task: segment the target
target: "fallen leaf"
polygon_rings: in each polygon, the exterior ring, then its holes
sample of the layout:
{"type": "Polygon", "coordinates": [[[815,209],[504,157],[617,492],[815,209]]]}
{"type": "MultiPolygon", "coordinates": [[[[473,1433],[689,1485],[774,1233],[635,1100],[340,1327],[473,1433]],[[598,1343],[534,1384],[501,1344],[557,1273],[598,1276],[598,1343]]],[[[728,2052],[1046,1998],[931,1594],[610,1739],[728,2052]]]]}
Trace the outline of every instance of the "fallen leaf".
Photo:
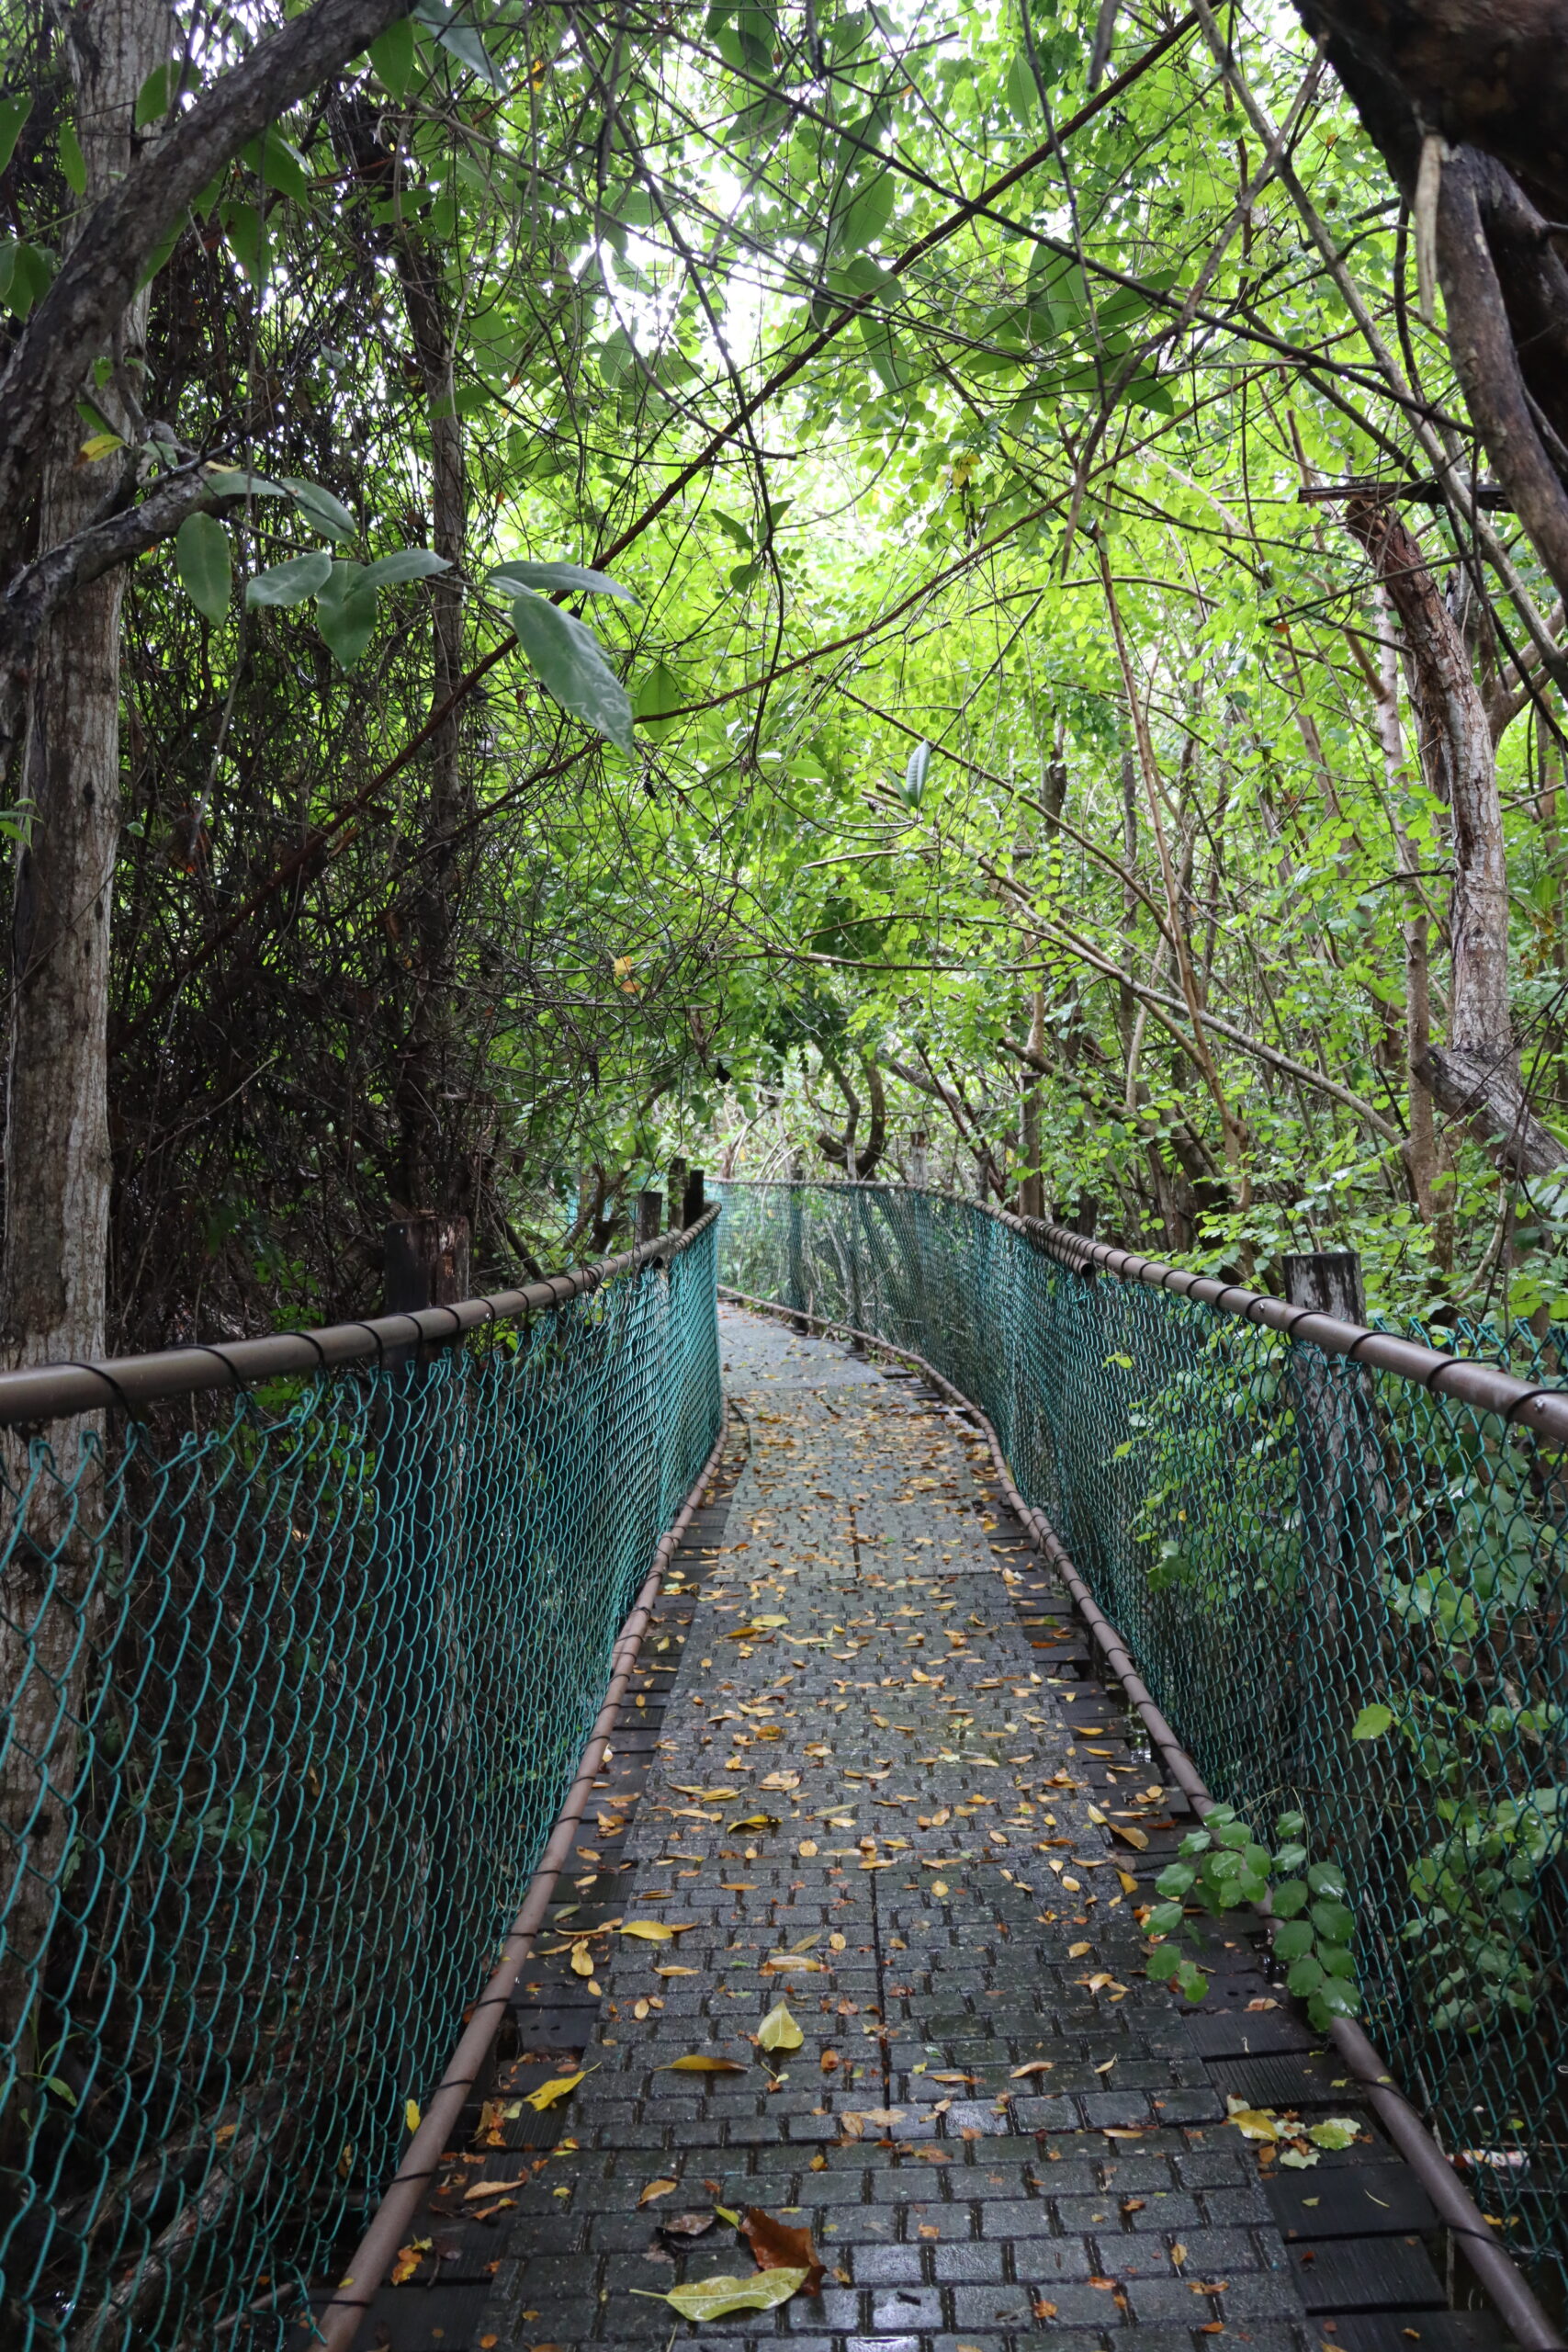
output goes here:
{"type": "Polygon", "coordinates": [[[414,2240],[398,2249],[390,2275],[391,2283],[396,2286],[405,2283],[417,2270],[423,2254],[431,2250],[432,2241],[429,2237],[414,2240]]]}
{"type": "Polygon", "coordinates": [[[1068,1946],[1068,1959],[1077,1959],[1088,1955],[1092,1950],[1091,1942],[1080,1941],[1068,1946]]]}
{"type": "Polygon", "coordinates": [[[662,2233],[692,2238],[703,2235],[713,2227],[717,2217],[713,2209],[698,2209],[663,2218],[658,2225],[662,2233]]]}
{"type": "Polygon", "coordinates": [[[417,2102],[411,2098],[406,2101],[404,2112],[406,2127],[412,2134],[418,2132],[421,2121],[421,2110],[417,2102]]]}
{"type": "Polygon", "coordinates": [[[644,2188],[637,2200],[638,2210],[673,2192],[679,2185],[676,2179],[670,2177],[660,2177],[649,2182],[644,2188]]]}
{"type": "MultiPolygon", "coordinates": [[[[937,2082],[964,2085],[972,2084],[977,2079],[974,2075],[956,2071],[943,2071],[931,2073],[928,2078],[937,2082]]],[[[1032,2071],[1027,2068],[1020,2071],[1032,2071]]]]}
{"type": "Polygon", "coordinates": [[[820,2293],[825,2268],[814,2245],[810,2229],[790,2227],[757,2206],[747,2208],[739,2225],[761,2272],[804,2270],[802,2290],[810,2297],[820,2293]]]}
{"type": "Polygon", "coordinates": [[[1346,2118],[1331,2118],[1308,2127],[1306,2136],[1317,2148],[1339,2151],[1348,2148],[1356,2140],[1359,2127],[1353,2120],[1346,2118]]]}
{"type": "Polygon", "coordinates": [[[1170,2257],[1173,2263],[1179,2267],[1186,2261],[1188,2255],[1188,2247],[1179,2241],[1172,2245],[1170,2251],[1170,2257]]]}
{"type": "Polygon", "coordinates": [[[739,2312],[763,2311],[778,2307],[789,2300],[803,2284],[807,2273],[801,2268],[780,2268],[754,2273],[750,2278],[722,2275],[679,2287],[653,2299],[664,2301],[682,2316],[697,2324],[716,2320],[739,2312]]]}
{"type": "Polygon", "coordinates": [[[739,1832],[760,1832],[775,1829],[780,1826],[779,1818],[766,1814],[757,1814],[728,1823],[726,1834],[733,1834],[739,1832]]]}
{"type": "Polygon", "coordinates": [[[790,2013],[784,2001],[781,1999],[768,2013],[759,2028],[757,2039],[760,2047],[767,2051],[793,2051],[801,2048],[805,2040],[802,2030],[790,2013]]]}
{"type": "Polygon", "coordinates": [[[586,2069],[568,2076],[554,2077],[547,2080],[534,2091],[525,2095],[525,2103],[538,2112],[544,2112],[576,2088],[585,2077],[586,2069]]]}
{"type": "Polygon", "coordinates": [[[640,1919],[623,1924],[620,1929],[621,1934],[649,1941],[661,1942],[671,1940],[679,1933],[685,1931],[685,1928],[650,1919],[640,1919]]]}
{"type": "Polygon", "coordinates": [[[506,2181],[487,2180],[479,2182],[463,2190],[463,2203],[468,2203],[514,2191],[527,2185],[528,2176],[525,2174],[514,2179],[506,2181]]]}
{"type": "Polygon", "coordinates": [[[1278,2116],[1271,2109],[1252,2108],[1245,2100],[1227,2095],[1227,2119],[1250,2141],[1277,2143],[1282,2135],[1278,2116]]]}
{"type": "Polygon", "coordinates": [[[744,2064],[728,2058],[702,2053],[688,2053],[655,2071],[676,2071],[715,2074],[738,2074],[747,2070],[744,2064]]]}
{"type": "Polygon", "coordinates": [[[701,1972],[693,1967],[675,1964],[669,1964],[657,1967],[654,1972],[660,1978],[698,1975],[701,1972]]]}
{"type": "Polygon", "coordinates": [[[1119,1868],[1115,1871],[1124,1894],[1130,1895],[1137,1893],[1139,1883],[1135,1876],[1119,1868]]]}
{"type": "Polygon", "coordinates": [[[833,1931],[828,1938],[829,1949],[836,1952],[842,1952],[846,1948],[846,1939],[842,1932],[833,1931]]]}
{"type": "Polygon", "coordinates": [[[1048,2071],[1054,2071],[1054,2062],[1035,2060],[1012,2070],[1010,2079],[1021,2079],[1048,2071]]]}
{"type": "Polygon", "coordinates": [[[580,1977],[592,1977],[594,1973],[595,1963],[585,1944],[573,1945],[570,1963],[571,1971],[580,1977]]]}
{"type": "Polygon", "coordinates": [[[796,1771],[780,1770],[765,1775],[759,1784],[764,1790],[790,1791],[799,1786],[801,1776],[796,1771]]]}
{"type": "Polygon", "coordinates": [[[903,2118],[907,2110],[886,2108],[877,2108],[860,2111],[862,2121],[882,2128],[887,2128],[903,2118]]]}
{"type": "Polygon", "coordinates": [[[1112,1834],[1139,1851],[1146,1850],[1149,1843],[1148,1837],[1143,1829],[1130,1825],[1125,1826],[1112,1822],[1110,1826],[1112,1834]]]}

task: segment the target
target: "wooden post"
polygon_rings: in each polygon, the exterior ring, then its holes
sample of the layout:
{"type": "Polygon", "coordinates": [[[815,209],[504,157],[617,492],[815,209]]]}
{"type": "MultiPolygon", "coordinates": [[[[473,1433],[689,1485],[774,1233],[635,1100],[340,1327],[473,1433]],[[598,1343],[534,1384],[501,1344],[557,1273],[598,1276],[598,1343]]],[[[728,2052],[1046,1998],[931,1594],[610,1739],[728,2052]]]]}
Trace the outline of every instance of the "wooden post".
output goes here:
{"type": "MultiPolygon", "coordinates": [[[[424,1214],[385,1227],[383,1253],[383,1311],[389,1315],[418,1312],[433,1306],[457,1304],[469,1294],[470,1234],[468,1217],[424,1214]]],[[[416,1360],[412,1344],[388,1351],[388,1363],[403,1366],[416,1360]]],[[[418,1351],[418,1361],[429,1362],[432,1351],[427,1345],[418,1351]]]]}
{"type": "Polygon", "coordinates": [[[673,1232],[682,1228],[682,1210],[687,1165],[683,1157],[676,1156],[670,1160],[667,1174],[667,1227],[673,1232]]]}
{"type": "Polygon", "coordinates": [[[697,1222],[705,1212],[705,1170],[692,1167],[686,1173],[682,1194],[680,1223],[682,1229],[687,1229],[697,1222]]]}
{"type": "Polygon", "coordinates": [[[636,1197],[636,1240],[638,1246],[657,1239],[660,1231],[664,1204],[664,1195],[657,1190],[638,1192],[636,1197]]]}

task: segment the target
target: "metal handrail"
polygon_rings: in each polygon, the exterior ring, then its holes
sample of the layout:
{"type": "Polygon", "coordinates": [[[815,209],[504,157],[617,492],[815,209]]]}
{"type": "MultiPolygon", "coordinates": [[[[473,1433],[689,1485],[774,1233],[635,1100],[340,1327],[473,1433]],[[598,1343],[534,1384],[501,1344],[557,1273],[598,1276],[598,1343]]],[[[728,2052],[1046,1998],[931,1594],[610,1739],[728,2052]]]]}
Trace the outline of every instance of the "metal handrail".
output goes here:
{"type": "Polygon", "coordinates": [[[926,1186],[881,1184],[873,1180],[819,1185],[805,1182],[723,1178],[725,1186],[762,1190],[893,1192],[947,1201],[987,1215],[1077,1273],[1099,1273],[1196,1300],[1219,1312],[1271,1329],[1293,1343],[1303,1343],[1397,1375],[1440,1396],[1457,1399],[1549,1440],[1568,1444],[1568,1389],[1529,1383],[1483,1360],[1453,1354],[1228,1283],[1094,1240],[1048,1220],[1024,1217],[994,1204],[926,1186]]]}
{"type": "Polygon", "coordinates": [[[220,1344],[205,1343],[93,1363],[56,1363],[0,1373],[0,1426],[44,1423],[116,1407],[122,1408],[213,1389],[234,1390],[284,1375],[327,1370],[370,1358],[384,1361],[389,1350],[452,1343],[470,1332],[554,1310],[652,1261],[671,1258],[692,1245],[720,1213],[716,1203],[690,1226],[610,1258],[512,1290],[444,1306],[332,1326],[220,1344]]]}

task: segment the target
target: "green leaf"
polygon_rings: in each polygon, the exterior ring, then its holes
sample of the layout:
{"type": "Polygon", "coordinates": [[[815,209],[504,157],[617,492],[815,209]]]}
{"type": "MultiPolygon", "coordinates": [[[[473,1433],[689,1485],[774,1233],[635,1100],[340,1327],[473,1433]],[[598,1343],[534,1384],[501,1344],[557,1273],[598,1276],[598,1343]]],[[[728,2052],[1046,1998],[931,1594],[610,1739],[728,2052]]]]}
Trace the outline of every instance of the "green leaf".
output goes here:
{"type": "Polygon", "coordinates": [[[75,2109],[79,2104],[76,2093],[62,2077],[51,2076],[45,2080],[44,2088],[64,2101],[71,2109],[75,2109]]]}
{"type": "Polygon", "coordinates": [[[1359,1741],[1371,1740],[1382,1736],[1391,1726],[1393,1721],[1393,1712],[1385,1703],[1374,1702],[1364,1707],[1358,1715],[1350,1735],[1353,1739],[1359,1741]]]}
{"type": "Polygon", "coordinates": [[[1175,1946],[1163,1945],[1149,1955],[1145,1973],[1154,1982],[1168,1982],[1175,1978],[1183,1964],[1183,1957],[1175,1946]]]}
{"type": "Polygon", "coordinates": [[[1293,1918],[1304,1909],[1308,1899],[1308,1890],[1301,1881],[1290,1881],[1274,1887],[1271,1895],[1271,1907],[1276,1917],[1282,1919],[1293,1918]]]}
{"type": "Polygon", "coordinates": [[[213,466],[209,472],[209,486],[217,494],[222,496],[277,496],[285,494],[280,485],[263,476],[243,469],[213,466]]]}
{"type": "Polygon", "coordinates": [[[766,2051],[794,2051],[802,2047],[804,2041],[803,2031],[788,2009],[786,2001],[781,1999],[765,2016],[758,2030],[758,2046],[766,2051]]]}
{"type": "Polygon", "coordinates": [[[1040,103],[1038,88],[1027,54],[1021,51],[1014,57],[1006,77],[1005,93],[1008,105],[1017,120],[1025,126],[1033,124],[1040,117],[1040,103]]]}
{"type": "Polygon", "coordinates": [[[1273,1937],[1273,1951],[1278,1959],[1288,1962],[1303,1957],[1313,1950],[1314,1935],[1310,1923],[1300,1919],[1283,1921],[1277,1928],[1273,1937]]]}
{"type": "Polygon", "coordinates": [[[303,206],[309,206],[310,193],[309,167],[303,155],[274,128],[269,128],[260,139],[251,141],[241,152],[239,160],[245,167],[256,173],[265,187],[274,189],[303,206]]]}
{"type": "Polygon", "coordinates": [[[1162,1869],[1155,1882],[1156,1890],[1161,1895],[1173,1899],[1183,1897],[1194,1885],[1197,1873],[1188,1865],[1175,1861],[1162,1869]]]}
{"type": "Polygon", "coordinates": [[[374,631],[377,615],[377,591],[365,566],[341,559],[332,562],[331,574],[317,599],[317,627],[340,669],[347,672],[361,659],[374,631]]]}
{"type": "Polygon", "coordinates": [[[1307,1884],[1314,1894],[1337,1900],[1343,1898],[1346,1890],[1343,1875],[1337,1866],[1327,1862],[1321,1862],[1312,1866],[1307,1872],[1307,1884]]]}
{"type": "Polygon", "coordinates": [[[54,256],[48,249],[21,241],[0,245],[0,301],[18,319],[24,321],[47,291],[54,273],[54,256]]]}
{"type": "Polygon", "coordinates": [[[1316,2147],[1337,2152],[1346,2150],[1355,2143],[1359,2127],[1352,2118],[1330,2118],[1307,2128],[1306,2136],[1316,2147]]]}
{"type": "Polygon", "coordinates": [[[1303,1996],[1315,1991],[1324,1981],[1325,1973],[1319,1962],[1310,1954],[1303,1954],[1292,1964],[1287,1976],[1287,1988],[1293,1996],[1303,1996]]]}
{"type": "Polygon", "coordinates": [[[34,102],[31,94],[27,94],[0,100],[0,172],[9,164],[21,131],[28,120],[34,102]]]}
{"type": "Polygon", "coordinates": [[[319,593],[328,581],[333,570],[333,558],[322,549],[280,562],[249,580],[244,596],[247,606],[290,607],[319,593]]]}
{"type": "Polygon", "coordinates": [[[86,166],[74,127],[68,121],[62,125],[59,141],[61,167],[69,187],[78,198],[85,194],[87,182],[86,166]]]}
{"type": "Polygon", "coordinates": [[[637,601],[630,590],[601,571],[566,562],[538,563],[514,560],[493,569],[489,576],[491,582],[511,595],[521,589],[547,594],[562,591],[609,594],[634,604],[637,601]]]}
{"type": "Polygon", "coordinates": [[[220,214],[224,237],[247,278],[258,290],[265,287],[268,276],[270,251],[265,217],[255,203],[230,199],[221,206],[220,214]]]}
{"type": "Polygon", "coordinates": [[[931,754],[931,743],[922,741],[912,750],[908,762],[900,796],[911,811],[919,811],[923,798],[931,754]]]}
{"type": "Polygon", "coordinates": [[[1182,1905],[1178,1902],[1169,1902],[1155,1907],[1147,1914],[1143,1922],[1144,1931],[1148,1936],[1168,1936],[1177,1931],[1182,1924],[1184,1914],[1182,1905]]]}
{"type": "Polygon", "coordinates": [[[400,97],[406,93],[414,77],[417,60],[413,25],[411,18],[405,17],[397,21],[371,43],[368,53],[376,74],[391,96],[400,97]]]}
{"type": "Polygon", "coordinates": [[[493,87],[503,87],[503,79],[490,58],[477,31],[470,26],[457,22],[457,11],[448,11],[440,0],[416,0],[412,15],[434,32],[438,44],[493,87]]]}
{"type": "Polygon", "coordinates": [[[427,549],[410,548],[392,552],[363,567],[363,577],[376,587],[400,584],[434,576],[451,568],[449,560],[427,549]]]}
{"type": "Polygon", "coordinates": [[[657,741],[671,732],[676,722],[668,715],[681,708],[686,698],[679,679],[662,660],[658,660],[643,678],[633,702],[633,713],[647,738],[657,741]]]}
{"type": "Polygon", "coordinates": [[[784,2304],[799,2290],[809,2273],[804,2267],[780,2267],[759,2271],[749,2277],[717,2276],[679,2287],[660,2297],[682,2316],[694,2323],[707,2323],[741,2312],[763,2312],[784,2304]]]}
{"type": "Polygon", "coordinates": [[[280,478],[284,487],[314,528],[340,543],[352,542],[358,537],[358,526],[350,510],[332,493],[308,479],[284,476],[280,478]]]}
{"type": "Polygon", "coordinates": [[[175,537],[175,561],[181,583],[200,613],[217,626],[228,617],[231,591],[231,560],[229,535],[215,516],[201,511],[187,515],[175,537]]]}
{"type": "Polygon", "coordinates": [[[1348,1908],[1341,1904],[1321,1899],[1311,1905],[1310,1917],[1320,1938],[1331,1943],[1348,1944],[1354,1931],[1354,1917],[1348,1908]]]}
{"type": "Polygon", "coordinates": [[[632,708],[628,695],[609,666],[595,639],[583,624],[538,595],[525,591],[515,598],[512,609],[513,625],[522,651],[552,695],[563,707],[628,753],[634,750],[632,708]]]}

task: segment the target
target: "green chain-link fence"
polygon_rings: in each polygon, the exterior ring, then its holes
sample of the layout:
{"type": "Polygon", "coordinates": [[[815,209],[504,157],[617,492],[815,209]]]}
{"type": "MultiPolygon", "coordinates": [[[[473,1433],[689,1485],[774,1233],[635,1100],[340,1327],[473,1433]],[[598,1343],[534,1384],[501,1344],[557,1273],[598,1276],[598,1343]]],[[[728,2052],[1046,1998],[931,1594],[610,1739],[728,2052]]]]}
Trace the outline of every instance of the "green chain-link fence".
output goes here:
{"type": "MultiPolygon", "coordinates": [[[[278,2344],[303,2282],[352,2240],[407,2142],[407,2106],[429,2091],[535,1866],[604,1691],[615,1632],[716,1437],[720,1415],[713,1218],[592,1288],[412,1365],[370,1360],[233,1394],[201,1392],[143,1411],[4,1433],[9,1525],[0,1560],[0,1665],[8,1708],[0,1756],[0,2044],[8,2063],[0,2129],[4,2339],[7,2346],[178,2352],[278,2344]]],[[[340,1330],[313,1337],[317,1361],[355,1343],[340,1330]]]]}
{"type": "MultiPolygon", "coordinates": [[[[1457,1374],[1477,1401],[1430,1391],[1413,1349],[1407,1376],[1313,1346],[1142,1280],[1075,1270],[1090,1253],[1074,1237],[990,1213],[976,1203],[891,1185],[727,1184],[721,1283],[871,1332],[921,1354],[989,1416],[1023,1497],[1045,1511],[1213,1791],[1267,1833],[1280,1811],[1303,1811],[1313,1852],[1339,1863],[1350,1889],[1363,2018],[1521,2261],[1560,2309],[1568,2282],[1568,1446],[1521,1427],[1494,1373],[1457,1374]]],[[[1568,1427],[1556,1400],[1538,1413],[1568,1427]]]]}

